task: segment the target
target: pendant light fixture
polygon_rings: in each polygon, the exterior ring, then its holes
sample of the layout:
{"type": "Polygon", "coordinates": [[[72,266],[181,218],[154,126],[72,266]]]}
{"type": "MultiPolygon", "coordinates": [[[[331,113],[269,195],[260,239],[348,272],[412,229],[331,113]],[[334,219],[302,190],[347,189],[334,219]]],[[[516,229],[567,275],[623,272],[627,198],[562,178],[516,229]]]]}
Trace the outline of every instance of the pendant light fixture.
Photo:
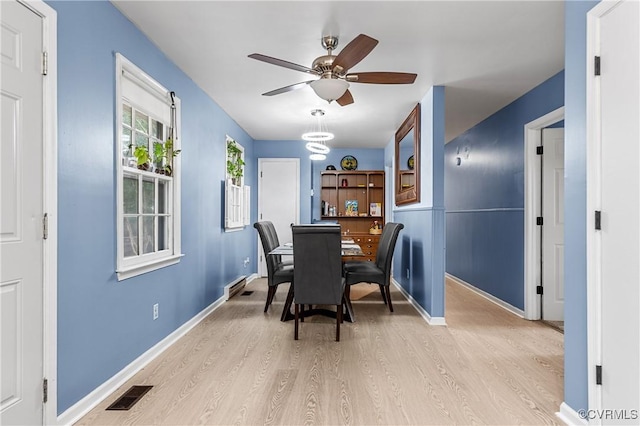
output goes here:
{"type": "Polygon", "coordinates": [[[324,110],[319,109],[311,110],[311,115],[316,118],[316,122],[311,131],[305,133],[301,136],[303,140],[307,141],[306,148],[313,153],[322,154],[326,154],[330,152],[330,148],[325,143],[325,142],[334,138],[334,134],[328,131],[323,121],[323,117],[325,113],[324,110]]]}

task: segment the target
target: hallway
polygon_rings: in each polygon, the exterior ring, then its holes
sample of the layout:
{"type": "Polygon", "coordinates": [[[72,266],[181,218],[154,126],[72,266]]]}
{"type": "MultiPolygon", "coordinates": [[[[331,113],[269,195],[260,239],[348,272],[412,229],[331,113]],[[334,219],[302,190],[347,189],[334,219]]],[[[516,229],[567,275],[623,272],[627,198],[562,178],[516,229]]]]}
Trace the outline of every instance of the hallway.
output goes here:
{"type": "Polygon", "coordinates": [[[293,322],[283,323],[278,320],[287,289],[286,283],[280,287],[270,311],[263,315],[266,281],[262,278],[249,284],[246,289],[255,291],[249,296],[236,296],[222,306],[76,424],[360,424],[560,424],[555,414],[563,400],[563,335],[550,327],[518,318],[456,283],[447,280],[446,327],[429,326],[396,289],[392,289],[395,312],[391,315],[376,291],[353,303],[358,322],[343,324],[340,343],[334,341],[335,324],[329,318],[313,318],[300,325],[300,341],[293,341],[293,322]],[[105,411],[106,407],[131,386],[145,384],[155,386],[129,411],[105,411]]]}

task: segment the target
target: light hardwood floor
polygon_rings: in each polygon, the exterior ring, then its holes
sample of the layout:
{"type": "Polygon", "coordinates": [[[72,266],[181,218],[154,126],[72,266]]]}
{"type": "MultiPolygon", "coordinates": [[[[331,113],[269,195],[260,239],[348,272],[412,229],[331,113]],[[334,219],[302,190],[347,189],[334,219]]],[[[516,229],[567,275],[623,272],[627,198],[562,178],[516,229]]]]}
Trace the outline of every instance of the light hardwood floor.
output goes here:
{"type": "Polygon", "coordinates": [[[256,291],[250,296],[236,296],[217,310],[77,423],[81,425],[160,424],[184,425],[203,424],[371,425],[516,424],[560,424],[555,415],[563,399],[563,335],[552,328],[516,317],[458,284],[447,281],[446,327],[428,325],[396,289],[391,288],[395,312],[390,314],[377,291],[353,303],[358,321],[342,325],[340,342],[335,342],[335,320],[319,317],[308,319],[301,325],[299,342],[293,340],[293,323],[278,321],[288,285],[282,285],[268,314],[262,312],[266,295],[266,281],[262,279],[250,283],[247,289],[256,291]],[[131,385],[155,386],[129,411],[105,411],[106,407],[131,385]]]}

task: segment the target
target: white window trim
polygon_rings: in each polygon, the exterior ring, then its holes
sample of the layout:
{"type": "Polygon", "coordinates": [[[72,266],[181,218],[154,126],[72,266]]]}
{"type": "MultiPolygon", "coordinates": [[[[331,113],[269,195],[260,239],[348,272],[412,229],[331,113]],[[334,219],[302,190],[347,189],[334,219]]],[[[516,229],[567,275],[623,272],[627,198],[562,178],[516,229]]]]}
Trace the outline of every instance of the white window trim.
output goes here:
{"type": "Polygon", "coordinates": [[[226,178],[225,183],[225,232],[231,232],[240,231],[250,224],[250,187],[244,184],[244,174],[245,166],[243,166],[243,175],[240,179],[239,185],[234,185],[231,178],[226,171],[226,162],[228,159],[227,145],[231,140],[242,152],[241,157],[244,162],[245,158],[244,153],[245,150],[243,146],[226,134],[225,143],[225,169],[226,178]],[[233,205],[238,205],[238,210],[236,215],[233,214],[234,210],[233,205]]]}
{"type": "MultiPolygon", "coordinates": [[[[120,53],[116,53],[116,124],[114,138],[115,142],[117,175],[117,213],[116,218],[117,240],[117,258],[116,271],[118,281],[122,280],[178,263],[183,255],[181,251],[181,161],[179,155],[173,159],[172,190],[170,197],[172,205],[172,227],[170,231],[173,239],[172,244],[173,252],[163,254],[159,252],[148,255],[143,255],[132,258],[124,259],[123,198],[123,178],[124,172],[121,146],[122,112],[122,92],[121,85],[123,72],[141,82],[146,90],[169,104],[171,99],[169,91],[154,80],[120,53]]],[[[181,139],[180,135],[181,125],[181,102],[179,98],[174,96],[174,101],[176,108],[174,146],[176,150],[181,149],[181,139]]]]}

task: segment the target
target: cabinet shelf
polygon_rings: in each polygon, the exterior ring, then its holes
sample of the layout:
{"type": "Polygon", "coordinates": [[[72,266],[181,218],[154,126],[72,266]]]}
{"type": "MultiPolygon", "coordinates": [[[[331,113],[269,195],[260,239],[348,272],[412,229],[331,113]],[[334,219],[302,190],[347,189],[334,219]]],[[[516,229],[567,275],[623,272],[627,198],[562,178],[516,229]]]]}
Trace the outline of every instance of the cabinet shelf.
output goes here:
{"type": "MultiPolygon", "coordinates": [[[[384,193],[385,173],[381,170],[374,170],[370,171],[321,171],[321,200],[334,208],[335,215],[325,215],[323,210],[320,216],[322,220],[329,220],[338,222],[341,226],[343,234],[347,231],[349,235],[360,236],[368,241],[373,242],[376,248],[380,235],[369,234],[369,229],[372,222],[376,221],[384,225],[384,193]],[[350,210],[354,209],[359,215],[346,215],[347,205],[350,210]],[[370,215],[373,202],[377,215],[370,215]],[[367,213],[361,217],[360,213],[367,213]]],[[[361,260],[375,261],[376,250],[372,249],[361,260]]]]}

